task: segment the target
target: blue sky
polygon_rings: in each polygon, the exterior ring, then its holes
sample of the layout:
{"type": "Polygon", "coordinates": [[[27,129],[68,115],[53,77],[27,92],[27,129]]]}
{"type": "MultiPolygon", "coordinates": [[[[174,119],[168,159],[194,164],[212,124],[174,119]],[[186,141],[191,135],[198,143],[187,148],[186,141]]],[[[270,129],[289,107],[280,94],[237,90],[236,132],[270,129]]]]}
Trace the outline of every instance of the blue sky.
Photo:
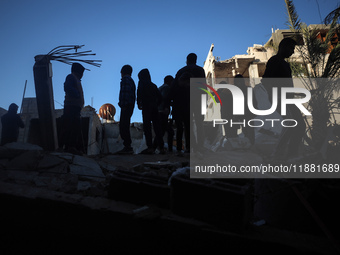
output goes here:
{"type": "MultiPolygon", "coordinates": [[[[180,0],[165,1],[143,0],[118,1],[86,0],[60,0],[56,1],[44,0],[0,0],[0,26],[1,40],[0,55],[3,59],[0,63],[0,107],[7,109],[10,103],[14,102],[21,106],[25,82],[27,79],[27,87],[25,97],[35,97],[35,91],[33,74],[34,56],[47,53],[56,46],[73,44],[84,45],[83,50],[91,50],[97,55],[89,58],[103,60],[100,68],[83,64],[92,71],[86,71],[82,80],[85,97],[85,105],[91,105],[98,111],[101,105],[109,102],[118,109],[114,119],[119,120],[120,110],[117,104],[118,100],[121,67],[129,63],[133,68],[132,76],[137,86],[138,82],[137,73],[145,67],[150,70],[152,80],[157,86],[161,86],[166,75],[175,75],[178,69],[184,66],[187,54],[194,52],[198,55],[198,64],[202,66],[207,56],[211,43],[215,44],[214,55],[226,59],[238,54],[246,54],[246,49],[254,44],[264,44],[270,37],[272,28],[286,29],[287,16],[283,0],[234,1],[200,0],[192,1],[180,0]]],[[[316,24],[339,4],[340,0],[295,0],[294,3],[301,20],[307,24],[316,24]]],[[[70,72],[70,66],[52,60],[55,108],[61,110],[64,99],[63,83],[70,72]]],[[[142,122],[141,111],[136,107],[131,122],[142,122]]]]}

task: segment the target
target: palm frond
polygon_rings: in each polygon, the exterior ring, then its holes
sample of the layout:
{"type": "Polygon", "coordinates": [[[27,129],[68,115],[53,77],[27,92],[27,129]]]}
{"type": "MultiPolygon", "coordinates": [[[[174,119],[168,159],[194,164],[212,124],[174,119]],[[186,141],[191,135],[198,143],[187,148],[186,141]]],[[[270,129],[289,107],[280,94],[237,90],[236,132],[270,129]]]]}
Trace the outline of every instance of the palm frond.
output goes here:
{"type": "Polygon", "coordinates": [[[329,78],[339,77],[340,67],[340,44],[339,44],[334,48],[333,48],[328,57],[328,58],[322,77],[325,77],[323,78],[331,77],[329,78]]]}
{"type": "Polygon", "coordinates": [[[295,9],[295,7],[292,0],[285,0],[285,2],[287,13],[288,19],[287,23],[286,23],[291,30],[300,31],[301,27],[300,28],[301,22],[295,9]]]}
{"type": "Polygon", "coordinates": [[[340,21],[340,6],[337,7],[337,8],[330,13],[325,17],[324,22],[326,25],[331,23],[335,20],[340,21]]]}

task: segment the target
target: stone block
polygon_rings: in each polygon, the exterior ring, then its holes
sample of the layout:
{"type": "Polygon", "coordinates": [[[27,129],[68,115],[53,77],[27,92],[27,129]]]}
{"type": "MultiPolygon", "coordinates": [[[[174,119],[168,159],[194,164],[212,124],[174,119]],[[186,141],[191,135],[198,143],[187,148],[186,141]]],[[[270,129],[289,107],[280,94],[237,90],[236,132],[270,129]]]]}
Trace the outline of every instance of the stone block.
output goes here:
{"type": "Polygon", "coordinates": [[[101,180],[105,179],[105,175],[103,174],[102,170],[96,161],[90,158],[80,156],[76,155],[73,160],[73,164],[71,165],[70,166],[70,172],[71,174],[75,174],[84,178],[91,179],[93,178],[97,180],[101,180]]]}
{"type": "Polygon", "coordinates": [[[40,169],[47,169],[51,168],[64,164],[66,161],[56,156],[47,154],[43,156],[43,157],[39,162],[37,168],[40,169]]]}
{"type": "Polygon", "coordinates": [[[119,130],[119,124],[117,123],[103,123],[104,137],[109,138],[118,138],[120,133],[119,130]]]}
{"type": "Polygon", "coordinates": [[[37,145],[28,143],[18,142],[12,142],[14,143],[9,143],[4,145],[4,147],[5,147],[12,150],[16,150],[25,151],[34,150],[38,151],[39,150],[43,150],[43,148],[37,145]]]}
{"type": "Polygon", "coordinates": [[[29,150],[10,160],[7,165],[7,169],[30,170],[36,170],[38,166],[39,162],[43,157],[43,153],[42,151],[34,150],[29,150]]]}

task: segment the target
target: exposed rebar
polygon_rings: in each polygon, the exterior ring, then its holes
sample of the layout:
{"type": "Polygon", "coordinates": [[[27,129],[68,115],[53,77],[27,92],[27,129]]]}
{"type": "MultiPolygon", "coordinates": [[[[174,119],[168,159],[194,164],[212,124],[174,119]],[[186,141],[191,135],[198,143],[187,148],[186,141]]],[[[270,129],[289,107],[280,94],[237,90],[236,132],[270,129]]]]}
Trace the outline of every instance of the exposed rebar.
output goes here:
{"type": "MultiPolygon", "coordinates": [[[[89,56],[93,56],[97,54],[93,53],[91,53],[92,51],[90,50],[77,52],[79,51],[77,50],[81,48],[85,45],[62,45],[64,46],[59,46],[51,50],[47,55],[50,60],[54,60],[71,65],[75,62],[81,62],[98,67],[102,66],[99,62],[103,62],[100,60],[96,60],[80,59],[79,57],[89,56]],[[73,50],[76,52],[72,53],[67,52],[73,50]]],[[[85,69],[88,70],[90,69],[85,69]]]]}

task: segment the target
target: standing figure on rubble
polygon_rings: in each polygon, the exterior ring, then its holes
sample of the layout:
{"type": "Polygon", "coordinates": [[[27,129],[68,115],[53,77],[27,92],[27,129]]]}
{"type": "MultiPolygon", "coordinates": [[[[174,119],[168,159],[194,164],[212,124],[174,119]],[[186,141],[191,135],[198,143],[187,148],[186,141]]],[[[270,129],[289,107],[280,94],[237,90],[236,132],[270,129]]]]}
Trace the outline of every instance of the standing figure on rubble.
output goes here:
{"type": "Polygon", "coordinates": [[[120,120],[119,125],[120,135],[123,141],[124,148],[116,153],[121,154],[133,154],[134,152],[131,146],[132,140],[131,141],[130,127],[131,117],[133,113],[136,99],[136,88],[134,80],[131,77],[132,71],[132,67],[129,65],[124,65],[121,70],[121,78],[120,87],[119,100],[118,104],[121,109],[120,120]]]}
{"type": "Polygon", "coordinates": [[[196,64],[197,60],[197,56],[194,52],[187,55],[186,66],[185,66],[179,70],[176,74],[171,95],[173,102],[173,114],[177,129],[176,140],[178,153],[180,153],[182,149],[182,135],[180,131],[178,134],[178,127],[183,130],[183,123],[184,123],[185,135],[185,152],[190,153],[190,140],[195,141],[193,150],[197,152],[203,147],[204,133],[203,125],[204,117],[201,113],[201,102],[198,94],[202,92],[197,88],[190,88],[190,78],[205,78],[205,73],[204,69],[196,64]],[[188,125],[182,121],[186,122],[189,117],[189,125],[195,122],[197,135],[194,134],[194,130],[190,130],[190,126],[186,128],[188,125]],[[190,93],[191,89],[198,93],[196,99],[191,99],[190,96],[196,93],[190,93]]]}
{"type": "MultiPolygon", "coordinates": [[[[241,74],[237,74],[234,78],[234,84],[241,89],[246,99],[247,97],[248,99],[248,91],[249,87],[246,84],[245,79],[241,74]]],[[[249,140],[252,145],[255,143],[255,132],[254,127],[253,127],[246,125],[242,126],[241,124],[242,132],[249,140]]],[[[245,114],[240,118],[239,122],[241,122],[245,121],[245,123],[249,123],[247,122],[255,117],[255,115],[251,112],[250,111],[247,103],[245,99],[245,106],[244,104],[245,114]]],[[[253,105],[257,110],[257,103],[256,98],[254,92],[252,93],[253,97],[253,105]]]]}
{"type": "MultiPolygon", "coordinates": [[[[171,75],[167,75],[164,79],[164,84],[158,88],[161,93],[162,97],[162,101],[159,106],[158,109],[159,116],[161,128],[162,137],[164,138],[165,133],[167,133],[168,151],[172,152],[173,141],[174,131],[172,127],[172,120],[169,120],[169,116],[171,111],[171,107],[169,97],[172,84],[174,79],[171,75]]],[[[154,147],[157,147],[157,141],[155,137],[154,142],[154,147]]]]}
{"type": "MultiPolygon", "coordinates": [[[[285,60],[285,59],[290,57],[294,52],[296,41],[291,38],[284,38],[280,43],[278,53],[269,59],[267,63],[265,72],[263,76],[262,82],[268,93],[270,102],[272,99],[272,87],[278,87],[278,101],[277,110],[281,115],[281,87],[294,87],[292,78],[292,74],[290,66],[285,60]],[[277,78],[275,79],[269,79],[271,78],[277,78]]],[[[299,147],[305,132],[306,126],[302,115],[299,109],[296,105],[288,104],[287,106],[287,116],[284,118],[293,119],[299,123],[294,127],[285,127],[283,128],[276,148],[272,157],[279,159],[283,159],[297,157],[299,153],[299,147]]],[[[293,98],[295,95],[287,95],[287,98],[293,98]]]]}
{"type": "Polygon", "coordinates": [[[59,148],[71,153],[80,155],[83,154],[83,144],[79,147],[79,139],[82,139],[81,134],[81,111],[84,106],[84,95],[81,80],[83,76],[85,69],[81,64],[77,63],[73,63],[71,69],[71,74],[67,75],[64,85],[65,96],[64,103],[64,109],[62,117],[63,124],[59,141],[59,148]]]}
{"type": "MultiPolygon", "coordinates": [[[[221,100],[223,104],[220,108],[221,119],[225,119],[228,120],[228,123],[223,125],[225,134],[226,139],[235,138],[238,136],[237,133],[239,126],[240,125],[232,125],[229,123],[231,119],[236,122],[236,119],[234,119],[233,110],[233,96],[230,90],[225,88],[221,88],[217,90],[217,92],[220,96],[221,100]]],[[[220,84],[227,84],[227,82],[225,81],[221,81],[220,84]]]]}
{"type": "Polygon", "coordinates": [[[19,128],[24,128],[24,124],[19,114],[17,114],[18,109],[18,105],[15,104],[15,103],[11,103],[9,107],[8,112],[1,117],[2,128],[1,137],[1,145],[3,145],[7,143],[16,142],[18,138],[19,132],[19,128]]]}
{"type": "Polygon", "coordinates": [[[155,151],[152,140],[152,125],[154,132],[157,145],[161,154],[165,153],[164,147],[164,143],[161,131],[160,121],[158,113],[158,108],[162,100],[162,96],[159,90],[156,85],[152,83],[150,74],[148,69],[142,69],[138,74],[139,81],[137,91],[137,103],[138,109],[142,110],[143,127],[147,148],[140,153],[143,154],[153,154],[155,151]]]}

